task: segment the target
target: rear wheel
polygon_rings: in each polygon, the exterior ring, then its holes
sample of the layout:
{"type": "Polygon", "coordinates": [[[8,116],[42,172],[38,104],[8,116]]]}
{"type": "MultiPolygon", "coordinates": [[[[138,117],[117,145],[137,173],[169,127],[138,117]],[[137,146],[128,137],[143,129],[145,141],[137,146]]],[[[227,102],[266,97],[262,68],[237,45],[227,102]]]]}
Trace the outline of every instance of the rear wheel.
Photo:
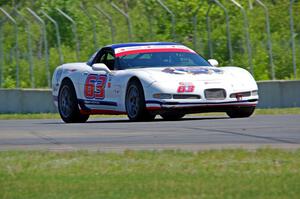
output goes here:
{"type": "Polygon", "coordinates": [[[74,87],[71,81],[65,80],[67,81],[63,81],[59,92],[58,99],[58,109],[61,117],[64,122],[69,123],[80,123],[88,121],[89,115],[85,115],[80,113],[80,111],[78,107],[78,103],[74,87]]]}
{"type": "Polygon", "coordinates": [[[255,107],[239,107],[241,108],[236,108],[226,112],[227,114],[230,118],[241,118],[250,117],[253,113],[255,109],[255,107]]]}
{"type": "Polygon", "coordinates": [[[126,93],[126,98],[125,102],[127,114],[129,119],[132,121],[142,121],[153,120],[155,117],[155,115],[150,113],[146,110],[146,106],[144,94],[143,89],[141,83],[137,80],[134,79],[129,82],[128,87],[126,93]]]}
{"type": "Polygon", "coordinates": [[[178,120],[185,116],[185,115],[184,113],[176,112],[168,112],[160,114],[163,119],[166,120],[178,120]]]}

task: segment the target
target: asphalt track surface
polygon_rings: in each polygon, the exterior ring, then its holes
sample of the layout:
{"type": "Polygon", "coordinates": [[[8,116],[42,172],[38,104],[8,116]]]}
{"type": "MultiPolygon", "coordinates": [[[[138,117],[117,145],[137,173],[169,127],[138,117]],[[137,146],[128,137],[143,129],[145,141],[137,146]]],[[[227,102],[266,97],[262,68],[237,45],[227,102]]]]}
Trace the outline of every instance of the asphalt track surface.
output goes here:
{"type": "Polygon", "coordinates": [[[188,116],[180,121],[165,121],[158,119],[152,122],[130,122],[125,118],[111,118],[95,119],[82,124],[66,124],[59,120],[0,120],[0,150],[33,150],[37,149],[62,151],[69,150],[123,151],[127,149],[138,150],[153,150],[170,149],[195,150],[210,149],[233,148],[239,148],[254,149],[262,147],[269,147],[293,149],[300,148],[300,115],[271,116],[259,115],[250,118],[234,119],[218,116],[214,117],[188,116]]]}

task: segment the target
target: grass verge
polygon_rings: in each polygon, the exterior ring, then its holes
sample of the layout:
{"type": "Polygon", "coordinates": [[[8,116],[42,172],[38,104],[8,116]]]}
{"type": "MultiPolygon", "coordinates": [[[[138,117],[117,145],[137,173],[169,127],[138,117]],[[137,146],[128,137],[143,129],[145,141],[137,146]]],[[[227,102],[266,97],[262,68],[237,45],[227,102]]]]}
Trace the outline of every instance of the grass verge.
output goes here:
{"type": "MultiPolygon", "coordinates": [[[[60,119],[60,117],[58,113],[41,113],[39,114],[0,114],[0,120],[20,119],[60,119]]],[[[258,115],[279,115],[296,114],[300,114],[300,108],[278,108],[274,109],[256,109],[255,114],[258,115]]],[[[113,118],[117,117],[119,118],[126,117],[125,115],[93,115],[89,118],[113,118]]],[[[224,116],[227,114],[223,113],[202,113],[200,114],[195,114],[193,115],[200,116],[224,116]]]]}
{"type": "Polygon", "coordinates": [[[81,198],[212,198],[273,198],[288,199],[299,198],[300,192],[300,150],[294,151],[289,151],[273,149],[260,149],[256,151],[237,150],[189,152],[175,151],[126,151],[122,153],[102,153],[81,151],[67,152],[41,152],[37,151],[29,152],[9,151],[0,153],[0,198],[81,198]]]}

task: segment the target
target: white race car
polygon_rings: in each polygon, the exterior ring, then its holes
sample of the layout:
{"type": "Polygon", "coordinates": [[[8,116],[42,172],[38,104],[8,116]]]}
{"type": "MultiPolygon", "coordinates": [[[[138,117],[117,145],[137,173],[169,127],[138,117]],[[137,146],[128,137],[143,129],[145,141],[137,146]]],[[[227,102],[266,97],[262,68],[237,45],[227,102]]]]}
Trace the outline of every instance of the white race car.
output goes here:
{"type": "Polygon", "coordinates": [[[226,112],[231,118],[248,117],[253,113],[258,102],[258,88],[254,79],[248,71],[238,67],[217,67],[218,62],[212,59],[207,61],[194,51],[181,44],[169,42],[151,42],[147,43],[132,43],[116,44],[105,46],[93,55],[87,63],[68,63],[57,67],[53,75],[52,84],[54,101],[64,122],[86,122],[90,114],[127,114],[131,121],[152,120],[158,115],[167,120],[176,120],[182,118],[185,114],[207,112],[226,112]]]}

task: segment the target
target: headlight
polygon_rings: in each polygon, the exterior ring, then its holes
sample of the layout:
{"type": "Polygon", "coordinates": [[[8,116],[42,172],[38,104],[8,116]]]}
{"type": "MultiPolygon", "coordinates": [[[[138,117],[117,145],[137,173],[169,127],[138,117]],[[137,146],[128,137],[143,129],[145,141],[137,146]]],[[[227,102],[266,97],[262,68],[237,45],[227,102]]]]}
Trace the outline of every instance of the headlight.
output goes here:
{"type": "Polygon", "coordinates": [[[238,98],[243,97],[256,96],[258,95],[258,91],[256,90],[254,90],[252,91],[243,92],[235,93],[230,94],[230,98],[238,98]]]}
{"type": "Polygon", "coordinates": [[[257,96],[258,95],[258,91],[257,90],[253,90],[252,92],[251,90],[251,95],[253,96],[257,96]]]}

